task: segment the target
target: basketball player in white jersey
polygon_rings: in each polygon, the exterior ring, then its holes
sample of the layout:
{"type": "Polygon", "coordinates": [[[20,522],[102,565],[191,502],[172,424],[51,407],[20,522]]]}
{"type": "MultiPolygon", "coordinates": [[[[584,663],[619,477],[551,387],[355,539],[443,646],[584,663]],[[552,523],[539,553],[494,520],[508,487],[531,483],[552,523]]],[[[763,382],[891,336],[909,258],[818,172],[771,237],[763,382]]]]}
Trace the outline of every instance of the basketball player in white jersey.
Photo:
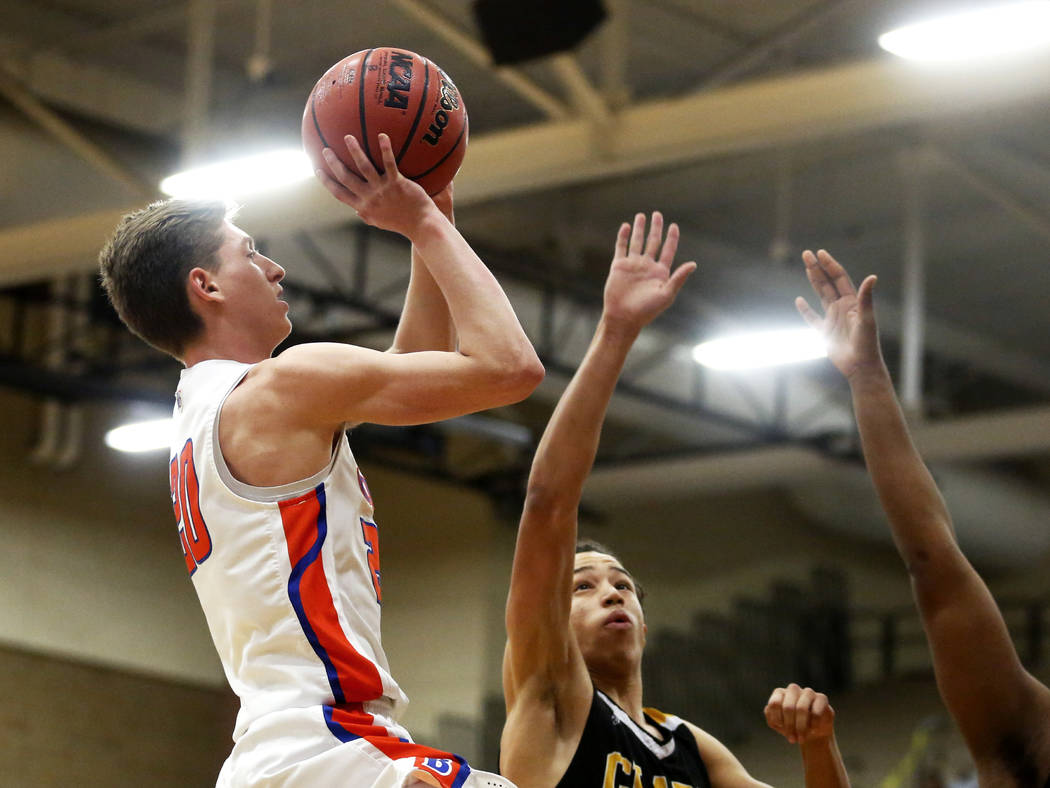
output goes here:
{"type": "Polygon", "coordinates": [[[501,287],[451,223],[451,188],[435,200],[398,172],[388,138],[380,136],[383,172],[376,171],[352,137],[345,142],[363,177],[350,174],[328,150],[324,153],[338,180],[323,179],[330,192],[374,226],[402,233],[413,245],[411,281],[392,349],[385,353],[351,345],[318,343],[294,346],[271,358],[274,348],[291,332],[287,304],[280,299],[284,269],[258,251],[252,238],[225,219],[223,204],[179,201],[160,202],[125,218],[100,256],[104,284],[120,316],[136,334],[185,363],[176,395],[174,437],[170,466],[172,500],[184,557],[228,679],[241,701],[232,752],[219,775],[219,786],[375,786],[429,785],[449,788],[508,785],[501,778],[472,770],[461,757],[415,744],[397,720],[407,699],[390,674],[380,640],[381,582],[379,536],[370,493],[345,439],[346,426],[366,422],[397,426],[430,422],[522,400],[536,387],[544,372],[501,287]]]}
{"type": "Polygon", "coordinates": [[[825,250],[803,253],[807,277],[823,308],[822,318],[800,297],[795,303],[806,322],[826,335],[829,359],[848,381],[867,467],[886,513],[895,544],[909,571],[913,592],[929,643],[939,692],[963,736],[974,759],[980,784],[985,788],[1015,787],[1050,788],[1050,690],[1024,669],[1002,617],[986,585],[959,548],[945,502],[912,441],[881,352],[873,304],[874,276],[865,277],[858,292],[844,268],[825,250]]]}
{"type": "MultiPolygon", "coordinates": [[[[620,229],[604,295],[604,308],[591,346],[554,412],[535,454],[516,545],[506,616],[508,639],[502,671],[508,719],[501,740],[501,772],[522,788],[704,788],[761,787],[726,748],[712,736],[678,717],[643,708],[641,667],[646,628],[637,584],[618,560],[599,544],[577,544],[577,511],[584,482],[593,465],[605,412],[628,352],[640,331],[670,305],[696,265],[690,261],[671,271],[680,231],[671,223],[664,240],[662,215],[653,213],[647,238],[645,216],[641,214],[620,229]]],[[[842,788],[849,785],[833,734],[834,712],[824,695],[793,685],[774,691],[765,711],[768,724],[789,740],[800,744],[808,788],[842,788]]]]}

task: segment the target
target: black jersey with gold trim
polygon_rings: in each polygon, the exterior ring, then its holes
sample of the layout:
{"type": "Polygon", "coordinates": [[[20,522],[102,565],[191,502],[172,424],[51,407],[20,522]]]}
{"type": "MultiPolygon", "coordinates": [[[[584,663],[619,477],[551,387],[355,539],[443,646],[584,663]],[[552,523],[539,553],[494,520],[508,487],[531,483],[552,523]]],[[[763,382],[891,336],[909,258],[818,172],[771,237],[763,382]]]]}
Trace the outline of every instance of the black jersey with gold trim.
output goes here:
{"type": "Polygon", "coordinates": [[[710,780],[693,735],[682,719],[651,709],[645,709],[646,721],[661,733],[656,737],[638,725],[615,702],[596,689],[581,739],[570,765],[558,783],[556,788],[710,788],[710,780]]]}

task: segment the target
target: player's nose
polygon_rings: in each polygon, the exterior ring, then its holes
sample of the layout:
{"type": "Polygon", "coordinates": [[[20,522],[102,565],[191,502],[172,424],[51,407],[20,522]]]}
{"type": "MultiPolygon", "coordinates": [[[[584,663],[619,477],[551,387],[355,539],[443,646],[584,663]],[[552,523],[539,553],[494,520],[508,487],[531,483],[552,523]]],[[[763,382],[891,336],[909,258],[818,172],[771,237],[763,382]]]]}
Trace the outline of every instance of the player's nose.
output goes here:
{"type": "Polygon", "coordinates": [[[285,275],[285,269],[277,263],[269,258],[266,258],[270,266],[270,278],[274,283],[281,281],[285,275]]]}
{"type": "Polygon", "coordinates": [[[624,599],[622,593],[614,586],[610,585],[605,591],[602,601],[604,606],[610,606],[624,603],[624,599]]]}

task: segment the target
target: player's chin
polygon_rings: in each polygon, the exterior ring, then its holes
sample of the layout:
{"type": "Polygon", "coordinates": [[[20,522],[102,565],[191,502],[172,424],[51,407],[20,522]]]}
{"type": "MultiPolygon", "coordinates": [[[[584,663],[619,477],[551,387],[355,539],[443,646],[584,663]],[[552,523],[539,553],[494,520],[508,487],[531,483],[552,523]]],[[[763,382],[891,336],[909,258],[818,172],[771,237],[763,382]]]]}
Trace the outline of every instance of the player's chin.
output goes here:
{"type": "Polygon", "coordinates": [[[279,331],[274,333],[277,339],[275,347],[283,342],[291,335],[293,326],[291,321],[286,315],[284,319],[284,324],[279,331]]]}

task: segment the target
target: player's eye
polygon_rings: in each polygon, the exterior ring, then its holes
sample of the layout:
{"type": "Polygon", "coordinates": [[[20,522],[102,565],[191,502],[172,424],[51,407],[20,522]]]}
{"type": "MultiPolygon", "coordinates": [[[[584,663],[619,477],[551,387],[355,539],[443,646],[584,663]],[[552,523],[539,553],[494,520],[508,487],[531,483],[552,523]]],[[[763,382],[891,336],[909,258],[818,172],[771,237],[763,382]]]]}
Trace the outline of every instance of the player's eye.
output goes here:
{"type": "Polygon", "coordinates": [[[580,582],[575,585],[574,591],[586,590],[592,587],[589,582],[580,582]]]}
{"type": "Polygon", "coordinates": [[[625,582],[620,582],[616,584],[616,589],[622,590],[633,591],[633,587],[629,583],[625,582]]]}

